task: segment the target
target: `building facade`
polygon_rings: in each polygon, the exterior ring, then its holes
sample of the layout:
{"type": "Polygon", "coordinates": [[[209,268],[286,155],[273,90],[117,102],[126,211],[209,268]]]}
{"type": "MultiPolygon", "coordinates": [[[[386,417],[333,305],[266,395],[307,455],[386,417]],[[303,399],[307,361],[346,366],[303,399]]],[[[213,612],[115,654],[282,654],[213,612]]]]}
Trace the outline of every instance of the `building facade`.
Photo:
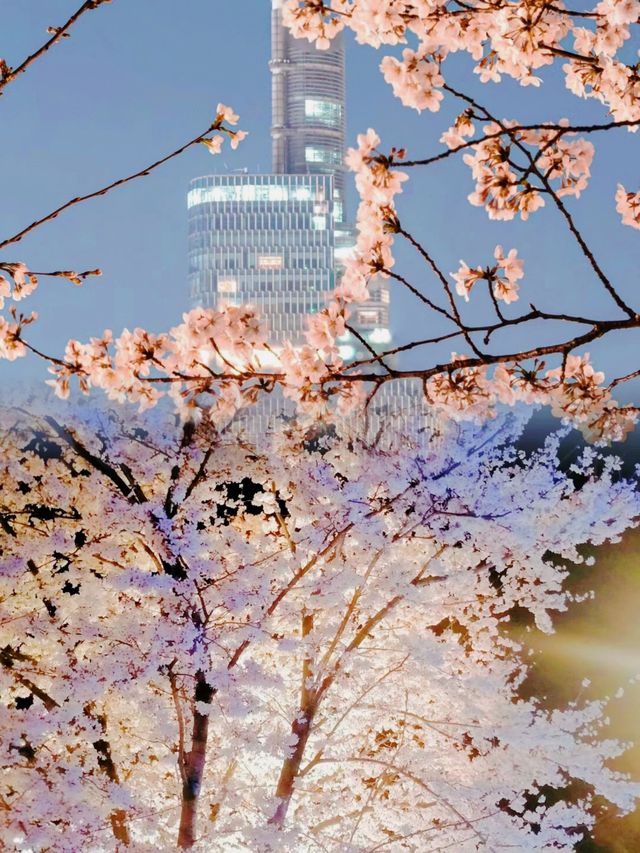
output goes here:
{"type": "MultiPolygon", "coordinates": [[[[198,177],[191,181],[188,196],[189,285],[192,304],[215,308],[224,303],[257,305],[269,328],[271,345],[276,352],[286,339],[296,346],[304,343],[305,316],[321,309],[342,275],[345,261],[355,249],[355,229],[349,225],[344,165],[346,116],[345,111],[345,56],[341,34],[326,51],[319,51],[307,41],[294,39],[281,21],[281,0],[272,0],[271,38],[272,44],[272,174],[233,173],[198,177]]],[[[425,410],[421,390],[410,383],[393,383],[382,388],[363,423],[352,425],[360,431],[378,430],[381,423],[392,424],[399,435],[410,424],[425,424],[425,410]]],[[[371,301],[354,307],[349,323],[376,352],[388,349],[391,339],[389,327],[390,294],[388,281],[378,278],[370,283],[371,301]]],[[[258,404],[240,415],[243,428],[255,436],[264,432],[275,419],[292,417],[295,408],[279,394],[267,395],[258,404]]],[[[341,357],[346,361],[372,355],[350,332],[339,340],[341,357]]]]}
{"type": "MultiPolygon", "coordinates": [[[[286,337],[295,345],[302,343],[302,317],[324,306],[355,247],[355,230],[348,224],[344,164],[345,142],[345,56],[341,33],[327,51],[319,51],[308,41],[293,38],[282,22],[281,0],[272,0],[271,34],[272,118],[272,175],[227,174],[201,177],[192,180],[188,196],[189,236],[189,285],[192,304],[214,307],[223,302],[252,302],[266,315],[276,348],[286,337]]],[[[357,307],[350,321],[357,333],[378,351],[390,343],[388,282],[381,279],[371,283],[371,302],[357,307]]],[[[349,333],[339,342],[343,359],[352,360],[367,353],[360,341],[349,333]]]]}
{"type": "Polygon", "coordinates": [[[320,51],[307,40],[294,38],[282,22],[281,0],[272,0],[271,34],[272,57],[270,63],[272,79],[272,169],[277,174],[332,174],[334,178],[334,211],[336,226],[347,224],[344,166],[346,120],[345,109],[345,60],[342,34],[338,35],[329,49],[320,51]]]}
{"type": "Polygon", "coordinates": [[[272,346],[276,348],[286,339],[297,345],[303,342],[304,316],[318,310],[326,304],[327,295],[335,285],[334,232],[332,223],[334,182],[331,174],[303,175],[268,175],[226,174],[197,178],[192,181],[188,195],[189,278],[192,303],[214,308],[223,302],[236,304],[251,303],[259,308],[269,327],[272,346]]]}

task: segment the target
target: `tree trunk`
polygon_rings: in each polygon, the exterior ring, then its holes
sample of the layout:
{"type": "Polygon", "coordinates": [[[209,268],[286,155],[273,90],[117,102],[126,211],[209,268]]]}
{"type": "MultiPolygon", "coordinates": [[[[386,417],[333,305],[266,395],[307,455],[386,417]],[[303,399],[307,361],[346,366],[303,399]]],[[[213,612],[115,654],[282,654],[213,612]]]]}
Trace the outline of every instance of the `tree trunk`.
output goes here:
{"type": "MultiPolygon", "coordinates": [[[[196,705],[194,709],[191,749],[184,757],[181,813],[178,840],[178,847],[186,849],[191,848],[196,840],[196,831],[197,811],[205,764],[209,722],[209,715],[200,713],[196,705]]],[[[196,675],[196,684],[194,694],[194,702],[210,704],[214,694],[214,689],[207,682],[202,672],[198,671],[196,675]]]]}
{"type": "MultiPolygon", "coordinates": [[[[302,674],[302,680],[299,715],[293,721],[291,727],[292,734],[296,736],[296,742],[290,754],[283,762],[276,790],[276,796],[278,804],[268,823],[281,829],[284,825],[295,784],[318,704],[319,698],[316,692],[308,688],[308,683],[312,676],[312,661],[308,657],[303,661],[302,674]]],[[[306,638],[313,628],[313,614],[303,613],[302,622],[302,636],[306,638]]]]}
{"type": "Polygon", "coordinates": [[[286,758],[282,766],[277,786],[276,793],[278,804],[274,813],[269,820],[269,824],[274,825],[279,829],[283,828],[293,792],[296,778],[299,771],[302,759],[309,735],[313,718],[315,711],[315,707],[311,706],[303,717],[292,722],[291,732],[297,736],[297,741],[290,757],[286,758]]]}

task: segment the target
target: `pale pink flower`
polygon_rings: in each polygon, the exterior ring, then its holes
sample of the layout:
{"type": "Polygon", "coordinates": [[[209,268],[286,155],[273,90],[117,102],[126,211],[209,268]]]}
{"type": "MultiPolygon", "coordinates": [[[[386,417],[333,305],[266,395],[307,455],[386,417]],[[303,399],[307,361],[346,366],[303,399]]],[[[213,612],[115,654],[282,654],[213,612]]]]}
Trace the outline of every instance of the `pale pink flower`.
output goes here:
{"type": "Polygon", "coordinates": [[[11,296],[11,286],[8,280],[4,277],[0,275],[0,309],[4,307],[5,300],[11,296]]]}
{"type": "Polygon", "coordinates": [[[640,191],[635,193],[627,192],[625,188],[622,184],[618,184],[615,197],[616,203],[616,211],[620,214],[623,224],[636,229],[640,229],[640,191]]]}
{"type": "Polygon", "coordinates": [[[309,344],[325,354],[330,354],[336,352],[336,338],[345,334],[346,330],[345,324],[346,314],[346,309],[337,302],[333,300],[327,308],[314,314],[308,315],[306,319],[307,325],[305,337],[309,344]]]}
{"type": "Polygon", "coordinates": [[[29,272],[27,267],[23,262],[17,263],[7,263],[3,264],[3,268],[10,273],[14,281],[14,287],[12,297],[15,301],[19,301],[27,297],[33,293],[37,287],[38,283],[37,277],[29,272]]]}
{"type": "Polygon", "coordinates": [[[508,304],[518,299],[518,286],[516,282],[524,277],[523,261],[517,257],[517,249],[511,249],[506,257],[501,246],[496,246],[494,256],[497,261],[496,271],[493,278],[494,288],[494,294],[496,298],[502,300],[508,304]],[[503,275],[497,273],[501,270],[503,275]]]}
{"type": "Polygon", "coordinates": [[[457,117],[452,127],[445,131],[440,138],[440,142],[444,143],[451,150],[458,148],[465,143],[467,137],[473,137],[475,131],[475,127],[468,114],[464,112],[457,117]]]}
{"type": "Polygon", "coordinates": [[[23,343],[19,339],[19,328],[17,323],[10,323],[4,317],[0,316],[0,357],[12,361],[27,354],[27,349],[23,343]]]}
{"type": "Polygon", "coordinates": [[[215,135],[210,139],[201,140],[202,142],[208,149],[211,154],[216,155],[220,153],[223,145],[224,139],[221,135],[215,135]]]}
{"type": "Polygon", "coordinates": [[[456,283],[456,292],[463,297],[465,301],[469,301],[469,296],[472,289],[475,284],[484,277],[484,271],[479,267],[471,268],[462,260],[460,260],[460,266],[457,272],[450,274],[456,283]]]}
{"type": "Polygon", "coordinates": [[[232,149],[237,149],[240,143],[248,136],[248,132],[244,131],[236,131],[231,134],[230,140],[230,144],[232,149]]]}
{"type": "Polygon", "coordinates": [[[221,103],[218,103],[216,110],[216,118],[226,122],[231,125],[235,125],[239,121],[239,117],[232,108],[221,103]]]}
{"type": "Polygon", "coordinates": [[[417,53],[408,48],[403,51],[403,60],[399,61],[395,57],[387,56],[383,58],[380,67],[386,81],[391,84],[394,93],[402,102],[406,106],[412,107],[419,112],[425,109],[435,112],[439,110],[443,95],[437,88],[444,85],[444,79],[441,75],[438,64],[427,59],[422,52],[417,53]]]}

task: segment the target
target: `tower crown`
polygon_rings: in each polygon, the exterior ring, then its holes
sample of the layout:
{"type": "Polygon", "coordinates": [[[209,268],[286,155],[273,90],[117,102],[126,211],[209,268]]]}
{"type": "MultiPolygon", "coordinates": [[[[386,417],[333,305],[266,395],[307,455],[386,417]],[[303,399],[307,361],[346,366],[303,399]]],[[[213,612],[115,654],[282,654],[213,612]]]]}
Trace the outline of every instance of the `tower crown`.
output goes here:
{"type": "Polygon", "coordinates": [[[345,79],[344,46],[340,33],[333,41],[329,49],[320,51],[308,41],[294,38],[283,24],[282,17],[281,0],[272,0],[271,60],[270,65],[272,76],[272,172],[279,174],[333,174],[335,178],[334,212],[337,223],[345,222],[344,162],[345,140],[345,79]]]}

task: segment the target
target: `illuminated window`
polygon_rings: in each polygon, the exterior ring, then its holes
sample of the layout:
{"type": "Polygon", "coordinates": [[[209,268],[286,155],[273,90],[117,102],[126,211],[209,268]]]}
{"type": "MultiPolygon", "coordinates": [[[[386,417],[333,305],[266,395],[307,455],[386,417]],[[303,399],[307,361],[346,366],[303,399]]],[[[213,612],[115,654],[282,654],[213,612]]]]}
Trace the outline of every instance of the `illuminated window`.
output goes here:
{"type": "Polygon", "coordinates": [[[322,215],[313,215],[313,228],[316,230],[326,230],[326,216],[322,215]]]}
{"type": "Polygon", "coordinates": [[[358,319],[358,323],[361,325],[372,325],[377,324],[378,320],[378,312],[371,310],[360,310],[357,315],[358,319]]]}
{"type": "Polygon", "coordinates": [[[219,293],[229,294],[237,292],[237,283],[236,279],[230,278],[225,279],[218,279],[217,289],[219,293]]]}
{"type": "Polygon", "coordinates": [[[309,122],[323,124],[333,126],[339,125],[342,118],[342,105],[331,101],[312,99],[305,99],[305,117],[309,122]]]}
{"type": "Polygon", "coordinates": [[[313,146],[305,146],[305,161],[311,163],[319,163],[335,165],[341,165],[342,159],[340,152],[325,148],[321,148],[313,146]]]}
{"type": "MultiPolygon", "coordinates": [[[[242,185],[222,186],[199,188],[194,188],[188,192],[188,206],[191,207],[198,204],[216,202],[287,201],[289,197],[289,187],[273,185],[241,184],[242,185]]],[[[296,189],[296,197],[300,199],[300,192],[309,194],[309,190],[303,189],[296,189]]]]}
{"type": "Polygon", "coordinates": [[[260,255],[258,258],[258,269],[281,269],[283,266],[283,257],[280,255],[260,255]]]}

